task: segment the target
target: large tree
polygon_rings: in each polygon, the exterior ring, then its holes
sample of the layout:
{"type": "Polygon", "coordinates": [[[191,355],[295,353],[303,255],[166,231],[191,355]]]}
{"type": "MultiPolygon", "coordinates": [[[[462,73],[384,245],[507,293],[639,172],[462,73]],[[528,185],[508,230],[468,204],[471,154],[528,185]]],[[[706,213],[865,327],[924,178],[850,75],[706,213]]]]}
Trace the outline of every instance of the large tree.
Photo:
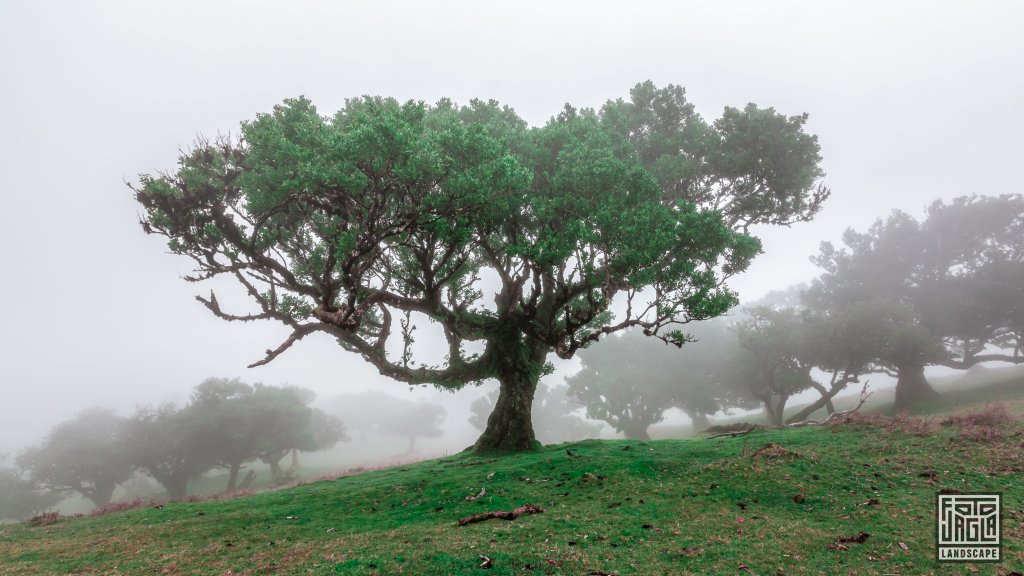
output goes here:
{"type": "Polygon", "coordinates": [[[825,242],[814,260],[824,271],[807,292],[808,305],[833,316],[875,318],[879,326],[878,349],[871,368],[897,377],[895,409],[902,409],[938,396],[923,374],[926,366],[937,365],[965,369],[984,361],[1024,362],[1021,346],[1024,293],[1018,280],[1024,277],[1024,196],[1014,194],[995,197],[970,196],[931,204],[923,222],[897,210],[862,233],[846,230],[842,249],[825,242]]]}
{"type": "Polygon", "coordinates": [[[680,87],[657,88],[647,82],[633,89],[630,100],[609,101],[600,111],[567,108],[541,128],[530,128],[509,108],[477,100],[461,108],[444,99],[435,105],[369,97],[350,100],[335,116],[323,117],[306,98],[289,100],[242,126],[239,138],[202,141],[182,156],[175,172],[142,176],[135,189],[145,231],[166,236],[172,251],[191,257],[197,266],[191,280],[233,276],[257,307],[249,313],[224,309],[213,294],[197,297],[217,316],[230,321],[276,320],[292,328],[291,336],[256,365],[269,362],[308,334],[324,332],[389,376],[403,382],[453,388],[492,377],[500,382],[499,398],[475,450],[526,450],[536,447],[530,414],[534,392],[550,351],[565,359],[609,333],[638,325],[646,334],[679,344],[686,339],[678,324],[719,315],[737,302],[724,281],[747,267],[761,247],[746,231],[755,224],[787,224],[812,217],[829,192],[817,184],[820,175],[817,139],[802,130],[807,116],[786,117],[769,108],[728,109],[712,124],[697,116],[680,87]],[[409,326],[427,320],[440,324],[447,343],[447,358],[433,366],[415,362],[409,326]],[[608,312],[617,296],[624,304],[621,315],[608,312]]]}
{"type": "Polygon", "coordinates": [[[39,446],[27,449],[18,456],[17,463],[23,469],[28,471],[33,479],[42,486],[54,491],[75,491],[92,501],[95,506],[102,507],[109,503],[118,484],[129,479],[135,470],[126,452],[123,433],[124,419],[108,409],[94,408],[82,412],[72,419],[56,425],[39,446]]]}

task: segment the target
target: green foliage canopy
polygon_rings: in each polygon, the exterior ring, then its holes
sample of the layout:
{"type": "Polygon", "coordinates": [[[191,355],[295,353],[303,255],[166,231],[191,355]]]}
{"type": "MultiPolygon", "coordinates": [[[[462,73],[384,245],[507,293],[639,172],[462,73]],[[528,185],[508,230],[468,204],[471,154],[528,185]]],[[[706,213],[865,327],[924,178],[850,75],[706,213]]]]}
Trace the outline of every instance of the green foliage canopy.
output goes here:
{"type": "MultiPolygon", "coordinates": [[[[610,101],[599,111],[567,108],[542,127],[530,128],[509,108],[477,100],[462,108],[445,99],[434,105],[375,97],[349,100],[334,116],[322,116],[306,98],[289,100],[242,126],[240,138],[198,143],[170,174],[142,175],[136,189],[146,231],[166,236],[172,250],[195,260],[194,281],[226,274],[238,280],[258,309],[242,315],[224,310],[214,295],[198,298],[216,315],[229,321],[276,320],[292,328],[291,336],[256,365],[269,362],[307,334],[323,331],[397,381],[453,388],[492,377],[532,393],[549,350],[566,359],[606,334],[634,326],[677,345],[686,340],[680,324],[719,315],[737,302],[724,280],[747,267],[761,246],[746,230],[753,224],[785,224],[811,218],[829,192],[815,183],[820,176],[817,138],[803,133],[804,116],[785,117],[768,108],[729,109],[711,125],[694,113],[681,88],[644,83],[634,88],[629,101],[610,101]],[[421,314],[443,326],[449,356],[439,365],[417,365],[409,351],[408,315],[402,322],[403,354],[388,353],[396,314],[421,314]],[[488,298],[479,288],[482,274],[497,276],[500,288],[488,298]],[[629,304],[623,317],[608,312],[616,295],[629,304]],[[477,343],[483,351],[468,351],[466,343],[477,343]]],[[[502,408],[528,412],[528,401],[499,404],[502,408]]]]}

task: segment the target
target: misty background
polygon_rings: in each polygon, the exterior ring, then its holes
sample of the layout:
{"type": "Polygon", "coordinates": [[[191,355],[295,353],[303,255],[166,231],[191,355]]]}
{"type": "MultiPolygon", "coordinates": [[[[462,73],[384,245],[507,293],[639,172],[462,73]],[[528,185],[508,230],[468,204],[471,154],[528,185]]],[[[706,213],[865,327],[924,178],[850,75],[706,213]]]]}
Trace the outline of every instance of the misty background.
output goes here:
{"type": "MultiPolygon", "coordinates": [[[[91,406],[105,406],[127,415],[138,405],[187,401],[193,386],[212,376],[309,388],[323,403],[338,395],[376,390],[414,401],[430,400],[446,407],[445,436],[420,440],[420,454],[461,450],[478,434],[468,422],[470,404],[492,389],[494,383],[453,393],[395,383],[321,334],[310,337],[267,366],[245,369],[288,336],[288,329],[275,323],[233,324],[217,319],[193,297],[218,286],[184,283],[191,261],[168,254],[163,239],[143,234],[129,183],[140,173],[174,168],[177,155],[199,136],[237,131],[237,125],[287,98],[305,94],[327,115],[341,107],[345,99],[366,94],[420,100],[492,98],[512,107],[534,126],[543,123],[566,103],[595,108],[644,80],[680,84],[705,119],[718,118],[723,107],[754,102],[788,115],[810,113],[805,131],[818,135],[832,197],[812,223],[757,231],[765,250],[748,271],[729,282],[745,303],[818,274],[808,258],[823,240],[837,241],[847,226],[862,230],[895,208],[919,218],[936,198],[1019,191],[1007,177],[1022,157],[1024,6],[1009,2],[935,3],[696,2],[683,4],[594,2],[473,4],[456,2],[302,2],[134,3],[101,1],[0,4],[0,190],[4,197],[0,217],[0,297],[6,308],[0,331],[0,453],[13,453],[40,440],[53,425],[91,406]]],[[[580,364],[549,356],[557,371],[542,382],[559,386],[580,364]]],[[[375,454],[402,454],[407,444],[399,437],[375,454]]],[[[220,290],[223,305],[246,305],[220,290]]],[[[339,444],[338,452],[356,451],[352,442],[339,444]]]]}

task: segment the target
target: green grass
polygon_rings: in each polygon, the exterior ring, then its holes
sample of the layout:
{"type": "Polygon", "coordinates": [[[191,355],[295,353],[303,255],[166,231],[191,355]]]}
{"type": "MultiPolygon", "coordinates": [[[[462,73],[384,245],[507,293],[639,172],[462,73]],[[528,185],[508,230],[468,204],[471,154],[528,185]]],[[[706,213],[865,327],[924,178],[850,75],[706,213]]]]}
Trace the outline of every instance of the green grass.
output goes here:
{"type": "Polygon", "coordinates": [[[923,438],[866,426],[759,431],[744,436],[714,440],[590,441],[548,447],[538,453],[486,458],[465,454],[225,501],[170,504],[95,517],[64,519],[47,526],[0,526],[0,574],[40,574],[439,574],[703,574],[973,574],[1006,574],[1024,564],[1024,426],[1018,423],[1002,429],[1000,441],[980,443],[963,439],[956,430],[945,429],[923,438]],[[940,488],[1004,493],[1004,562],[999,565],[936,565],[934,558],[934,498],[940,488]],[[458,528],[457,519],[478,512],[512,509],[529,502],[547,510],[512,521],[493,520],[458,528]],[[856,536],[861,530],[871,534],[865,543],[832,547],[839,536],[856,536]],[[754,454],[768,442],[779,444],[795,456],[754,454]],[[484,487],[487,495],[473,503],[464,499],[484,487]],[[494,561],[491,570],[479,568],[481,554],[494,561]]]}

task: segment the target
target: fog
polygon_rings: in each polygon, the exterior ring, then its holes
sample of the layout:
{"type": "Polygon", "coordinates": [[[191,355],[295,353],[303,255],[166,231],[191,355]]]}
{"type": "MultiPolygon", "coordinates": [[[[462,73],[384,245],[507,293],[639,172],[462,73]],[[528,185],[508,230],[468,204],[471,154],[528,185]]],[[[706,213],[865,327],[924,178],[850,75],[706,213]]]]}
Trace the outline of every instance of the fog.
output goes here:
{"type": "MultiPolygon", "coordinates": [[[[765,248],[748,271],[729,282],[746,303],[820,273],[808,260],[822,241],[837,241],[848,226],[861,231],[896,208],[920,218],[933,199],[1021,191],[1010,178],[1024,151],[1024,79],[1019,70],[1024,47],[1024,5],[1012,2],[935,3],[694,2],[670,6],[659,2],[523,2],[482,5],[453,2],[297,2],[287,5],[259,2],[44,2],[0,4],[0,194],[0,266],[7,279],[0,287],[5,313],[0,329],[0,452],[13,453],[40,440],[52,426],[91,406],[111,407],[125,416],[143,404],[185,403],[193,386],[210,376],[308,388],[322,401],[370,390],[444,406],[446,435],[419,443],[420,456],[464,449],[477,433],[468,423],[470,404],[496,387],[493,382],[451,393],[393,382],[322,334],[307,338],[265,367],[246,369],[288,336],[287,328],[270,323],[230,323],[217,319],[194,298],[215,288],[225,308],[245,301],[225,283],[189,284],[180,278],[191,271],[190,260],[169,254],[163,239],[142,233],[136,202],[127,186],[138,174],[173,169],[179,152],[202,135],[225,134],[284,99],[304,94],[329,115],[349,98],[367,94],[419,100],[492,98],[510,106],[533,125],[541,125],[566,104],[596,108],[642,81],[681,84],[706,120],[719,117],[722,108],[754,102],[790,116],[808,112],[807,132],[818,135],[831,197],[814,221],[785,228],[757,229],[765,248]]],[[[558,386],[581,365],[550,356],[556,370],[542,382],[558,386]]],[[[405,441],[390,439],[369,452],[381,462],[403,454],[405,441]]],[[[343,455],[354,443],[337,446],[339,464],[355,465],[343,455]]],[[[424,355],[443,350],[423,335],[424,355]]]]}

